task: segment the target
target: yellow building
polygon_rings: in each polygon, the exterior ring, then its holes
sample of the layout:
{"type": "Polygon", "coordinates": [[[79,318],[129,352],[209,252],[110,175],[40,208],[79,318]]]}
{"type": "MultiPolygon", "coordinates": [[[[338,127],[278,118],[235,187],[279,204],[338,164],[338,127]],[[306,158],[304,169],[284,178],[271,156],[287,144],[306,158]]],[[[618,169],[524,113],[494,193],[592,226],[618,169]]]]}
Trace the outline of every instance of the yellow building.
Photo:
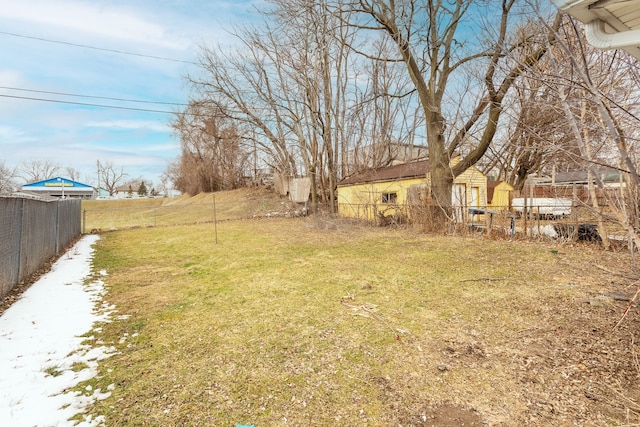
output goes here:
{"type": "Polygon", "coordinates": [[[511,207],[511,202],[515,188],[510,184],[504,181],[488,181],[487,186],[487,192],[488,208],[494,210],[509,210],[511,207]]]}
{"type": "MultiPolygon", "coordinates": [[[[406,218],[410,216],[410,205],[417,203],[428,203],[429,197],[429,165],[427,160],[423,160],[366,171],[347,178],[338,184],[338,211],[341,216],[372,220],[384,217],[406,218]]],[[[470,208],[485,208],[487,204],[487,178],[476,168],[472,166],[454,180],[452,192],[452,204],[455,209],[456,215],[460,220],[466,217],[470,208]]]]}

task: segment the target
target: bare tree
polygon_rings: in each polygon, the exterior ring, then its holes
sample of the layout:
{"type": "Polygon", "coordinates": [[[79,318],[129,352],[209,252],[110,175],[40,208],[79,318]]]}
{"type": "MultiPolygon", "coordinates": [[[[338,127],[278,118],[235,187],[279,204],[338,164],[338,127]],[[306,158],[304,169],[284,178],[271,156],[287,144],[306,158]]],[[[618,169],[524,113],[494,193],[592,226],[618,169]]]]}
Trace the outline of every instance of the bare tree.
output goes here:
{"type": "Polygon", "coordinates": [[[572,170],[578,153],[569,126],[563,116],[556,92],[540,77],[540,73],[548,71],[549,61],[544,59],[535,68],[536,72],[530,72],[514,85],[513,99],[511,103],[505,106],[504,132],[496,137],[494,143],[489,149],[490,154],[484,163],[484,173],[497,172],[498,178],[513,184],[517,191],[521,191],[531,174],[552,173],[559,170],[572,170]]]}
{"type": "MultiPolygon", "coordinates": [[[[424,146],[416,141],[416,130],[424,125],[416,107],[414,92],[402,64],[388,60],[376,60],[364,62],[362,85],[355,88],[356,103],[350,111],[354,118],[349,122],[350,127],[358,129],[355,133],[358,137],[350,141],[349,151],[343,157],[343,177],[366,169],[388,166],[393,161],[410,161],[424,156],[424,146]]],[[[395,58],[395,47],[388,40],[383,39],[372,42],[376,58],[395,58]]]]}
{"type": "Polygon", "coordinates": [[[99,172],[101,184],[108,191],[110,196],[115,195],[119,184],[121,184],[126,178],[128,174],[124,172],[124,168],[121,167],[119,170],[114,166],[112,162],[108,161],[109,162],[99,163],[99,172]]]}
{"type": "Polygon", "coordinates": [[[80,172],[76,169],[72,167],[66,167],[64,170],[66,177],[70,179],[75,181],[79,181],[80,179],[80,172]]]}
{"type": "MultiPolygon", "coordinates": [[[[603,165],[609,164],[612,148],[603,143],[607,138],[606,131],[596,124],[600,121],[597,109],[592,103],[585,102],[584,91],[574,69],[574,65],[559,48],[555,48],[530,69],[528,73],[515,83],[510,103],[505,106],[504,111],[507,121],[502,134],[498,136],[490,150],[491,154],[483,164],[484,172],[497,173],[499,177],[513,184],[518,190],[522,189],[530,174],[542,174],[553,176],[556,172],[586,170],[585,161],[576,142],[576,137],[569,119],[565,115],[564,104],[568,104],[575,117],[579,116],[582,137],[593,156],[592,160],[603,165]]],[[[599,88],[618,100],[628,99],[628,95],[621,91],[622,87],[632,87],[631,84],[620,84],[621,74],[618,70],[633,70],[618,61],[609,54],[591,49],[577,41],[575,31],[568,31],[573,25],[565,20],[556,35],[572,51],[578,52],[586,48],[583,62],[589,63],[592,79],[599,88]]],[[[542,21],[527,24],[545,32],[548,24],[542,21]]]]}
{"type": "Polygon", "coordinates": [[[245,145],[241,131],[235,123],[229,119],[225,113],[214,108],[210,108],[205,104],[193,101],[184,111],[176,115],[172,125],[181,142],[181,155],[174,167],[169,169],[169,173],[176,188],[181,191],[190,194],[209,191],[230,190],[240,186],[245,172],[247,171],[251,152],[245,145]]]}
{"type": "MultiPolygon", "coordinates": [[[[352,172],[350,161],[358,157],[354,152],[364,153],[366,147],[389,147],[390,142],[407,140],[401,134],[414,135],[402,117],[413,112],[404,99],[387,95],[404,91],[397,88],[407,83],[407,78],[393,70],[393,62],[371,65],[370,59],[353,55],[353,48],[365,41],[357,39],[355,28],[343,25],[349,12],[340,8],[330,9],[326,0],[272,0],[270,9],[261,11],[267,15],[261,27],[238,30],[235,35],[243,47],[230,54],[221,50],[203,49],[201,63],[206,73],[203,79],[189,78],[197,99],[226,113],[241,126],[251,129],[252,141],[274,171],[289,177],[304,176],[310,177],[312,206],[316,208],[319,202],[328,202],[331,209],[336,210],[335,192],[338,180],[352,172]]],[[[382,43],[377,48],[387,50],[382,43]]]]}
{"type": "Polygon", "coordinates": [[[443,226],[451,209],[453,179],[481,159],[493,141],[503,109],[503,103],[514,83],[528,68],[540,60],[547,50],[549,35],[531,34],[523,38],[511,38],[510,18],[514,15],[519,16],[514,7],[514,0],[504,0],[500,2],[488,2],[457,0],[445,3],[422,0],[395,1],[391,0],[354,0],[349,2],[352,11],[358,12],[361,19],[350,23],[364,31],[381,31],[395,42],[401,59],[416,89],[425,119],[430,163],[431,193],[436,203],[441,209],[436,219],[436,226],[443,226]],[[476,89],[455,102],[469,106],[464,120],[456,121],[445,116],[452,110],[446,105],[451,89],[467,77],[457,74],[470,65],[484,71],[476,89]],[[468,32],[478,31],[479,25],[472,18],[484,15],[490,24],[485,27],[485,31],[471,39],[468,32]],[[452,165],[450,161],[455,154],[461,154],[459,163],[452,165]],[[520,61],[513,61],[514,56],[520,56],[520,61]]]}
{"type": "Polygon", "coordinates": [[[160,178],[160,180],[159,193],[165,196],[169,196],[171,188],[170,189],[169,183],[171,182],[170,169],[170,165],[162,174],[160,178]]]}
{"type": "Polygon", "coordinates": [[[33,182],[40,181],[52,178],[56,176],[56,174],[60,173],[61,169],[59,165],[55,164],[48,160],[30,160],[24,162],[21,166],[19,172],[22,179],[26,182],[33,182]]]}
{"type": "Polygon", "coordinates": [[[5,165],[5,161],[0,161],[0,194],[9,194],[13,192],[18,187],[15,180],[17,176],[15,167],[12,169],[5,165]]]}
{"type": "Polygon", "coordinates": [[[283,120],[278,99],[273,93],[282,94],[282,89],[274,86],[271,81],[273,65],[253,43],[250,37],[245,40],[240,39],[247,50],[229,54],[209,48],[202,48],[200,62],[205,74],[204,78],[186,77],[192,87],[196,100],[211,109],[224,112],[241,126],[253,129],[253,141],[258,149],[269,159],[270,165],[277,171],[285,171],[296,174],[298,169],[295,158],[289,148],[289,134],[283,124],[283,120]]]}
{"type": "Polygon", "coordinates": [[[598,228],[604,244],[608,246],[606,219],[612,219],[626,230],[629,240],[636,248],[640,248],[640,236],[638,232],[638,191],[640,179],[636,165],[637,159],[637,147],[629,143],[628,135],[638,128],[640,120],[634,110],[639,100],[636,92],[638,61],[632,61],[622,52],[597,51],[587,46],[576,22],[570,19],[559,30],[555,47],[549,51],[553,67],[544,77],[545,81],[554,88],[580,154],[580,164],[588,171],[592,208],[598,219],[598,228]],[[608,189],[599,169],[603,165],[620,173],[618,190],[608,189]],[[607,210],[602,210],[595,192],[597,186],[606,197],[607,210]]]}

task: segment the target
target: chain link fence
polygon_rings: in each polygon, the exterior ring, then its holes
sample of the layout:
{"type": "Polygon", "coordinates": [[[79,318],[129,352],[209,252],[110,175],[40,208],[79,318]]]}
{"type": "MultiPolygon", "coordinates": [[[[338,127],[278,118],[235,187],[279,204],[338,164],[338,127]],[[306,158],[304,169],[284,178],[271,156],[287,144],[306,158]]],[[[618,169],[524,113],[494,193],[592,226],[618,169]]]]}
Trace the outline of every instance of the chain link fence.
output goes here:
{"type": "Polygon", "coordinates": [[[164,203],[160,198],[157,205],[146,205],[138,206],[122,204],[118,201],[85,202],[82,211],[82,227],[83,233],[96,232],[142,227],[153,227],[216,222],[242,219],[276,217],[288,217],[305,216],[307,212],[306,204],[298,204],[282,199],[264,199],[227,201],[211,198],[210,202],[204,203],[164,203]]]}
{"type": "MultiPolygon", "coordinates": [[[[136,206],[116,201],[83,201],[83,233],[96,232],[130,228],[164,226],[201,223],[214,223],[224,221],[253,218],[306,216],[310,207],[306,204],[297,204],[284,199],[219,200],[211,195],[208,203],[174,203],[165,199],[144,201],[147,205],[136,206]]],[[[624,231],[617,223],[606,216],[602,217],[583,204],[558,205],[556,200],[551,205],[539,200],[534,205],[504,209],[498,209],[470,206],[455,206],[450,213],[450,231],[458,233],[484,233],[496,236],[556,238],[571,240],[599,240],[597,228],[600,221],[605,225],[608,236],[617,240],[625,240],[624,231]]],[[[338,218],[363,221],[374,226],[387,226],[411,224],[428,229],[439,207],[426,204],[353,204],[341,202],[339,206],[338,218]]],[[[329,206],[320,206],[320,212],[330,212],[329,206]]]]}
{"type": "MultiPolygon", "coordinates": [[[[571,204],[561,207],[555,202],[547,204],[539,202],[531,206],[522,206],[509,209],[496,209],[472,206],[455,206],[448,214],[452,231],[459,233],[484,233],[497,236],[555,238],[570,240],[580,240],[601,241],[598,226],[602,224],[610,240],[618,242],[626,242],[627,238],[624,228],[606,211],[597,212],[584,204],[571,204]]],[[[422,226],[427,229],[432,222],[434,214],[439,208],[435,205],[421,204],[359,204],[341,203],[339,207],[340,216],[365,221],[371,225],[382,226],[389,226],[407,224],[422,226]]]]}
{"type": "Polygon", "coordinates": [[[25,279],[42,267],[45,263],[67,247],[81,233],[81,201],[77,199],[57,200],[49,201],[12,197],[0,197],[0,299],[4,297],[16,284],[25,279]]]}

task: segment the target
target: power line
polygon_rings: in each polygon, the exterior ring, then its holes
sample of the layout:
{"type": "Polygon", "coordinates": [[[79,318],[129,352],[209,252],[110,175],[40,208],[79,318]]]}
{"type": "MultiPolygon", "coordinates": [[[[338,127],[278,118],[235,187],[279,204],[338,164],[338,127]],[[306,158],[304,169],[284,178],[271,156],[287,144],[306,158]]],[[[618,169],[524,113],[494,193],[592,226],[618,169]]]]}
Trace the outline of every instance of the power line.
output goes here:
{"type": "Polygon", "coordinates": [[[83,106],[87,106],[105,108],[114,109],[129,110],[147,112],[161,113],[168,114],[174,114],[177,112],[170,111],[138,108],[108,105],[101,104],[87,103],[76,102],[70,101],[56,100],[40,98],[0,94],[0,97],[37,101],[46,102],[66,104],[83,106]]]}
{"type": "Polygon", "coordinates": [[[77,47],[120,54],[134,56],[166,61],[199,65],[197,62],[176,59],[156,56],[124,51],[114,49],[102,48],[93,46],[74,43],[38,37],[24,35],[10,32],[0,31],[0,34],[16,37],[41,41],[45,42],[77,47]]]}
{"type": "Polygon", "coordinates": [[[141,100],[122,98],[118,98],[98,96],[77,94],[49,91],[30,89],[11,87],[4,86],[0,86],[0,89],[4,89],[11,90],[46,94],[66,96],[88,98],[101,99],[117,101],[133,102],[138,103],[157,104],[179,106],[188,106],[188,104],[182,103],[178,103],[157,101],[141,100]]]}

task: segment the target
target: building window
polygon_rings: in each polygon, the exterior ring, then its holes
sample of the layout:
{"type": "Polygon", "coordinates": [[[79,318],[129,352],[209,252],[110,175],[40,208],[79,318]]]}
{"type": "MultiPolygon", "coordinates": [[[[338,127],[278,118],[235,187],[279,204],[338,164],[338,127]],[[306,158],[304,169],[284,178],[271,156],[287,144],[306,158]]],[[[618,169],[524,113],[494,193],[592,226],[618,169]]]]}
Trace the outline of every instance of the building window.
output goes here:
{"type": "Polygon", "coordinates": [[[396,204],[397,202],[397,195],[396,191],[391,193],[382,193],[382,203],[385,204],[396,204]]]}

